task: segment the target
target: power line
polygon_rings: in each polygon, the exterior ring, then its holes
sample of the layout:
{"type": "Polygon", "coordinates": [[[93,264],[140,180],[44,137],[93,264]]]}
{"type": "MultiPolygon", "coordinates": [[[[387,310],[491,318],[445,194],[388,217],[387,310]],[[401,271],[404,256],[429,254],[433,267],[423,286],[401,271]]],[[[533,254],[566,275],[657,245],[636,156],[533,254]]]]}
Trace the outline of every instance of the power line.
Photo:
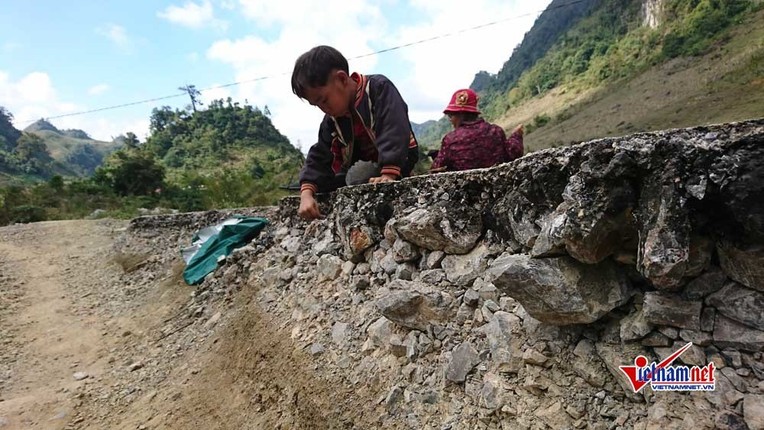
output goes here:
{"type": "MultiPolygon", "coordinates": [[[[359,59],[390,52],[409,47],[445,38],[450,37],[507,22],[547,11],[559,9],[581,3],[588,0],[572,0],[569,2],[548,8],[543,11],[523,14],[501,19],[478,25],[418,40],[360,55],[347,58],[350,60],[359,59]]],[[[47,117],[48,120],[81,115],[116,109],[174,98],[186,96],[186,92],[159,97],[99,108],[47,117]]],[[[204,88],[197,91],[201,92],[230,87],[258,81],[266,80],[290,74],[290,72],[284,72],[275,74],[204,88]]],[[[31,123],[38,120],[29,120],[19,122],[22,124],[31,123]]]]}

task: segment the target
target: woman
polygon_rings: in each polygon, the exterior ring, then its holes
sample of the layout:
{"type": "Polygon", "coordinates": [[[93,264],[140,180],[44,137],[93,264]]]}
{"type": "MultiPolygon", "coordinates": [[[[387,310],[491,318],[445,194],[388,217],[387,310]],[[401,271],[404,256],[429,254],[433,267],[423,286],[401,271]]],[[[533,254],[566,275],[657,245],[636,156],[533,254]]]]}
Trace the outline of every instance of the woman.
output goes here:
{"type": "Polygon", "coordinates": [[[489,123],[480,117],[480,112],[477,107],[479,98],[472,89],[460,89],[453,94],[450,102],[444,111],[448,117],[454,129],[443,138],[441,146],[431,168],[431,172],[455,171],[489,167],[514,160],[523,155],[523,125],[516,127],[508,140],[503,129],[497,125],[489,123]]]}

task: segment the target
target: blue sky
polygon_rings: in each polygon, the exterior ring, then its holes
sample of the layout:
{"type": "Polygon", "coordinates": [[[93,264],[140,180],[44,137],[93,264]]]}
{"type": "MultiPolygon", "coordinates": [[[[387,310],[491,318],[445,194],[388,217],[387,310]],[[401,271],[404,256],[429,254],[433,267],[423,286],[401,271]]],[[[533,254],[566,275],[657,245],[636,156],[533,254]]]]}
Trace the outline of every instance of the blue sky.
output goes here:
{"type": "MultiPolygon", "coordinates": [[[[201,89],[263,77],[268,79],[202,92],[205,100],[226,97],[260,106],[268,105],[277,128],[305,151],[314,141],[322,113],[292,95],[288,80],[295,58],[317,44],[330,44],[351,57],[496,21],[498,24],[394,51],[350,61],[350,69],[364,73],[383,73],[392,79],[408,103],[412,122],[437,119],[453,91],[469,85],[477,70],[497,72],[549,1],[523,2],[516,0],[381,0],[375,1],[315,0],[222,0],[105,2],[45,0],[16,1],[0,0],[0,104],[15,114],[15,126],[23,129],[30,121],[180,93],[176,88],[189,83],[201,89]]],[[[151,109],[164,105],[181,108],[189,103],[185,96],[155,102],[50,120],[59,128],[79,128],[104,141],[131,130],[145,139],[151,109]]]]}

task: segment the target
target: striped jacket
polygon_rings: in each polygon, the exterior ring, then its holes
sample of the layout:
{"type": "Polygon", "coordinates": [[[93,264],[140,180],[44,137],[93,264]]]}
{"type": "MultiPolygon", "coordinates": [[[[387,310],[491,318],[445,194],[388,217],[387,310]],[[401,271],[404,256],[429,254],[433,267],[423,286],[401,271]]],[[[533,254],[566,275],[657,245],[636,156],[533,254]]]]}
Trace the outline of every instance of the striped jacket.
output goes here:
{"type": "Polygon", "coordinates": [[[329,192],[345,185],[344,176],[351,165],[360,160],[377,162],[381,168],[381,174],[388,174],[400,177],[408,176],[418,160],[418,146],[409,121],[407,105],[392,82],[382,75],[361,75],[354,72],[350,77],[358,83],[352,117],[333,117],[326,114],[320,126],[318,142],[311,147],[300,175],[301,190],[310,189],[316,192],[329,192]]]}

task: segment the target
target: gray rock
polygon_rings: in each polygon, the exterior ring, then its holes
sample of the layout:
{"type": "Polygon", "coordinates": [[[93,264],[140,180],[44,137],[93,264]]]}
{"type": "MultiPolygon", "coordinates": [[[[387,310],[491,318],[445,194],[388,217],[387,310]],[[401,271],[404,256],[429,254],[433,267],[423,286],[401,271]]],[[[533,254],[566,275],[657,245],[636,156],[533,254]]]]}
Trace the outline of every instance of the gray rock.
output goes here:
{"type": "Polygon", "coordinates": [[[567,219],[566,211],[569,205],[563,202],[554,212],[544,217],[541,221],[541,230],[532,247],[530,254],[533,258],[558,256],[565,255],[565,243],[563,239],[563,235],[567,219]]]}
{"type": "Polygon", "coordinates": [[[748,429],[744,421],[744,418],[737,414],[730,411],[723,411],[716,414],[714,421],[714,428],[717,430],[743,430],[748,429]]]}
{"type": "Polygon", "coordinates": [[[599,263],[612,254],[622,246],[624,237],[628,237],[632,222],[631,208],[636,203],[636,194],[631,185],[608,184],[604,185],[587,183],[582,172],[570,177],[563,194],[564,203],[560,209],[565,209],[564,220],[558,220],[562,225],[560,234],[569,255],[581,262],[591,264],[599,263]]]}
{"type": "Polygon", "coordinates": [[[550,359],[540,352],[535,350],[534,348],[529,348],[523,352],[522,360],[523,358],[524,363],[537,366],[545,366],[550,359]]]}
{"type": "Polygon", "coordinates": [[[722,348],[729,347],[747,351],[751,351],[755,352],[764,350],[764,332],[748,327],[717,313],[714,326],[713,341],[715,345],[722,348]]]}
{"type": "Polygon", "coordinates": [[[701,330],[707,332],[713,332],[714,328],[714,324],[716,312],[715,308],[708,307],[704,307],[701,314],[701,318],[700,322],[701,326],[701,330]]]}
{"type": "Polygon", "coordinates": [[[489,348],[492,353],[496,351],[500,348],[509,348],[513,333],[520,333],[522,321],[515,315],[510,313],[499,311],[494,314],[490,322],[481,328],[485,334],[488,341],[489,348]]]}
{"type": "Polygon", "coordinates": [[[282,271],[280,267],[267,267],[262,273],[260,277],[265,286],[269,288],[273,288],[280,284],[281,280],[280,278],[280,274],[282,271]]]}
{"type": "Polygon", "coordinates": [[[430,284],[438,284],[442,282],[445,278],[445,272],[440,269],[432,269],[430,270],[425,270],[419,274],[419,281],[424,282],[430,284]]]}
{"type": "Polygon", "coordinates": [[[393,276],[398,268],[398,264],[395,261],[391,251],[388,251],[379,263],[379,267],[383,270],[382,271],[388,275],[393,276]]]}
{"type": "Polygon", "coordinates": [[[749,429],[764,429],[764,395],[760,394],[748,394],[744,396],[743,405],[743,414],[745,422],[749,429]]]}
{"type": "Polygon", "coordinates": [[[325,254],[320,257],[317,263],[317,272],[318,270],[320,280],[333,280],[338,278],[341,272],[343,261],[338,257],[333,255],[325,254]]]}
{"type": "Polygon", "coordinates": [[[596,265],[586,265],[567,257],[540,259],[532,259],[526,255],[511,255],[505,253],[494,261],[487,270],[487,275],[501,292],[519,301],[530,315],[543,322],[557,325],[591,323],[626,301],[631,296],[631,290],[626,280],[612,262],[607,261],[596,265]]]}
{"type": "Polygon", "coordinates": [[[500,408],[504,405],[503,394],[503,381],[501,377],[495,374],[487,373],[483,379],[483,385],[480,392],[479,401],[480,406],[490,410],[495,410],[500,408]]]}
{"type": "Polygon", "coordinates": [[[480,245],[465,255],[449,255],[444,258],[441,264],[448,280],[455,284],[463,287],[467,287],[479,276],[483,274],[487,265],[487,258],[489,251],[485,245],[480,245]]]}
{"type": "Polygon", "coordinates": [[[389,413],[391,413],[396,409],[397,405],[403,397],[403,389],[397,385],[392,388],[388,394],[385,399],[385,406],[389,413]]]}
{"type": "Polygon", "coordinates": [[[640,343],[644,346],[657,347],[665,347],[669,346],[673,344],[673,340],[659,332],[655,331],[650,333],[643,338],[640,343]]]}
{"type": "Polygon", "coordinates": [[[421,254],[418,248],[410,243],[404,240],[396,240],[392,248],[393,252],[394,260],[398,263],[410,262],[415,261],[420,258],[421,254]]]}
{"type": "Polygon", "coordinates": [[[734,282],[729,282],[720,290],[707,298],[706,303],[715,307],[717,311],[729,318],[756,329],[764,331],[764,293],[762,292],[750,289],[734,282]]]}
{"type": "Polygon", "coordinates": [[[680,331],[680,338],[685,341],[694,343],[694,345],[703,346],[703,347],[708,346],[712,343],[713,338],[711,333],[700,331],[694,330],[684,329],[680,331]]]}
{"type": "Polygon", "coordinates": [[[405,263],[397,266],[397,267],[393,276],[393,279],[412,281],[412,277],[416,270],[414,266],[410,263],[405,263]]]}
{"type": "Polygon", "coordinates": [[[680,328],[685,328],[695,330],[700,330],[700,316],[702,307],[702,303],[698,301],[686,301],[677,296],[656,292],[646,292],[644,296],[643,309],[645,320],[654,325],[667,325],[680,328]]]}
{"type": "Polygon", "coordinates": [[[385,295],[376,301],[376,305],[382,314],[390,320],[402,326],[421,331],[426,331],[434,314],[433,310],[425,302],[425,297],[417,291],[398,291],[385,295]]]}
{"type": "Polygon", "coordinates": [[[355,266],[354,272],[359,275],[363,275],[367,274],[371,272],[369,263],[360,263],[355,266]]]}
{"type": "Polygon", "coordinates": [[[332,327],[331,336],[332,334],[332,341],[336,344],[341,346],[345,344],[347,335],[347,330],[349,326],[347,323],[340,322],[336,322],[332,327]]]}
{"type": "Polygon", "coordinates": [[[621,320],[620,325],[620,336],[623,341],[631,341],[641,339],[651,332],[653,327],[646,319],[644,313],[640,310],[629,315],[621,320]]]}
{"type": "Polygon", "coordinates": [[[393,323],[385,317],[380,317],[367,328],[367,334],[374,344],[378,347],[387,344],[393,333],[393,323]]]}
{"type": "Polygon", "coordinates": [[[313,343],[311,346],[310,350],[310,354],[313,356],[317,356],[322,354],[325,350],[323,346],[319,343],[313,343]]]}
{"type": "Polygon", "coordinates": [[[446,372],[446,379],[455,383],[463,383],[465,380],[467,375],[480,361],[477,350],[468,342],[463,342],[456,347],[452,352],[451,358],[448,364],[446,372]]]}
{"type": "Polygon", "coordinates": [[[741,249],[727,242],[720,242],[717,247],[720,262],[722,269],[729,277],[751,289],[764,292],[764,248],[760,246],[753,248],[741,249]]]}
{"type": "Polygon", "coordinates": [[[366,276],[357,276],[352,278],[350,285],[352,290],[361,291],[369,289],[371,284],[369,278],[366,276]]]}
{"type": "Polygon", "coordinates": [[[605,365],[605,366],[615,380],[621,387],[625,395],[633,400],[641,400],[641,395],[635,394],[632,387],[621,371],[620,366],[625,364],[630,365],[637,356],[641,355],[647,357],[651,356],[645,349],[638,345],[631,343],[617,346],[598,341],[595,345],[597,354],[605,365]]]}
{"type": "Polygon", "coordinates": [[[543,407],[538,409],[534,412],[537,417],[543,421],[546,425],[555,430],[572,429],[572,421],[569,415],[565,411],[562,405],[561,401],[557,401],[547,407],[543,407]]]}
{"type": "Polygon", "coordinates": [[[442,251],[437,250],[432,252],[428,253],[427,257],[425,260],[425,264],[424,268],[429,270],[433,269],[437,269],[441,267],[441,263],[446,254],[442,251]]]}
{"type": "Polygon", "coordinates": [[[718,268],[713,268],[713,269],[702,274],[691,281],[685,286],[683,294],[688,300],[699,300],[717,291],[723,287],[727,279],[727,275],[718,268]]]}
{"type": "Polygon", "coordinates": [[[76,372],[72,375],[75,380],[80,381],[88,378],[90,376],[85,372],[76,372]]]}
{"type": "Polygon", "coordinates": [[[476,307],[480,298],[479,293],[472,288],[468,288],[465,292],[462,299],[465,304],[472,307],[476,307]]]}
{"type": "Polygon", "coordinates": [[[449,254],[463,254],[469,252],[474,246],[482,234],[482,218],[479,213],[470,210],[466,208],[456,208],[454,213],[450,213],[444,208],[434,208],[430,209],[417,209],[408,215],[398,220],[395,225],[396,230],[400,236],[409,242],[423,248],[433,251],[443,251],[449,254]],[[462,213],[457,213],[457,209],[462,213]]]}
{"type": "Polygon", "coordinates": [[[638,256],[638,270],[660,290],[676,290],[682,285],[690,265],[690,238],[689,229],[681,227],[689,224],[688,216],[682,200],[679,196],[674,184],[663,186],[656,190],[650,189],[661,185],[651,183],[643,193],[648,194],[655,192],[654,201],[648,201],[649,205],[658,206],[647,209],[644,213],[642,239],[638,256]]]}

